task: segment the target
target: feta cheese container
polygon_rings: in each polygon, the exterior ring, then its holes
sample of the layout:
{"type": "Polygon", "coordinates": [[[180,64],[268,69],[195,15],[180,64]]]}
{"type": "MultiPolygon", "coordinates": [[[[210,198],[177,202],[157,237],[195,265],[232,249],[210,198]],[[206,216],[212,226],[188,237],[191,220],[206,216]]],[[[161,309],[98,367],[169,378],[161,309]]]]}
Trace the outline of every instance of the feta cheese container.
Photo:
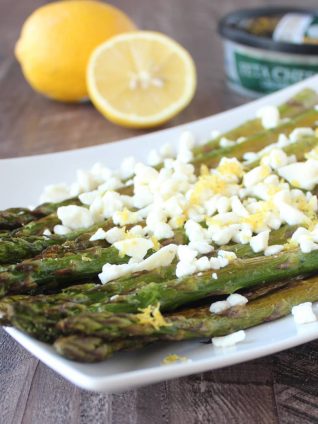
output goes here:
{"type": "Polygon", "coordinates": [[[276,7],[250,9],[233,12],[225,16],[219,23],[218,31],[223,40],[225,70],[229,85],[238,91],[255,96],[272,92],[298,82],[317,73],[318,69],[318,11],[308,9],[276,7]]]}

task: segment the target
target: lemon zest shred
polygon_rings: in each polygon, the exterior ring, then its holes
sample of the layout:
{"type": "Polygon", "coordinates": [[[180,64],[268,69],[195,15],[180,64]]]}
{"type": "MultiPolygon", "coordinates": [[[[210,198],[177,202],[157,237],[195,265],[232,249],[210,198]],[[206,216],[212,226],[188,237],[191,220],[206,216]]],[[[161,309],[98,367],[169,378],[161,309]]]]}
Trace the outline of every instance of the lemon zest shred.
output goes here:
{"type": "Polygon", "coordinates": [[[218,175],[214,174],[210,174],[208,175],[201,175],[198,180],[194,186],[189,200],[189,204],[193,206],[201,204],[203,195],[207,193],[210,194],[224,194],[228,191],[226,190],[227,186],[227,182],[223,178],[218,175]]]}
{"type": "Polygon", "coordinates": [[[165,318],[163,316],[160,311],[160,303],[157,303],[157,305],[150,305],[145,308],[143,308],[139,309],[140,313],[136,314],[136,316],[140,324],[151,325],[153,326],[155,330],[158,330],[162,327],[167,327],[173,325],[170,323],[166,322],[165,318]]]}
{"type": "Polygon", "coordinates": [[[182,356],[177,354],[170,354],[166,356],[161,362],[162,365],[167,365],[172,364],[178,362],[186,362],[189,360],[186,356],[182,356]]]}

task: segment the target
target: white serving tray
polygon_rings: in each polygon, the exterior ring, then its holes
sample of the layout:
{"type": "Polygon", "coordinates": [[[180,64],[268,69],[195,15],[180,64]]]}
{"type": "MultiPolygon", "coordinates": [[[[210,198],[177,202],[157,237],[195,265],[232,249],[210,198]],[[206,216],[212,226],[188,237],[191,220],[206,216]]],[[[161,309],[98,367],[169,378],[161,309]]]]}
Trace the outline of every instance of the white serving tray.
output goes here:
{"type": "MultiPolygon", "coordinates": [[[[123,352],[116,354],[113,358],[98,364],[82,364],[67,360],[59,356],[50,346],[40,342],[12,328],[6,328],[9,334],[30,352],[50,367],[75,384],[85,389],[96,391],[111,392],[123,391],[131,388],[226,366],[246,361],[293,347],[312,340],[318,336],[318,322],[297,328],[290,316],[271,323],[264,324],[248,330],[245,341],[230,349],[224,350],[216,348],[210,344],[203,344],[198,341],[154,344],[137,352],[123,352]],[[191,361],[161,366],[161,362],[170,352],[188,357],[191,361]]],[[[0,160],[0,209],[15,206],[26,206],[38,203],[39,196],[44,186],[51,183],[74,181],[75,171],[79,168],[89,169],[97,160],[111,167],[119,163],[125,156],[133,155],[141,160],[145,159],[149,150],[167,142],[176,143],[181,130],[190,129],[200,141],[207,139],[212,131],[217,129],[223,132],[255,116],[255,111],[260,107],[267,104],[279,104],[304,87],[318,88],[318,75],[307,80],[263,98],[223,113],[173,128],[160,131],[118,142],[70,151],[13,159],[0,160]]]]}

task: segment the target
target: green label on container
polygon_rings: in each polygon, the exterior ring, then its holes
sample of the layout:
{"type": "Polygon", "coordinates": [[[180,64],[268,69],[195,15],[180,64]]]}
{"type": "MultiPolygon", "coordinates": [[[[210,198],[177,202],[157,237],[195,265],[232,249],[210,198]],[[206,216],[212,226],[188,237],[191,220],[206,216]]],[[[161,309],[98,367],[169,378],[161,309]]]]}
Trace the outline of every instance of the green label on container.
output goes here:
{"type": "Polygon", "coordinates": [[[241,85],[246,88],[253,91],[265,93],[272,92],[298,82],[317,73],[318,73],[318,65],[289,64],[282,62],[273,62],[268,60],[258,59],[242,53],[235,52],[235,61],[238,79],[241,85]]]}

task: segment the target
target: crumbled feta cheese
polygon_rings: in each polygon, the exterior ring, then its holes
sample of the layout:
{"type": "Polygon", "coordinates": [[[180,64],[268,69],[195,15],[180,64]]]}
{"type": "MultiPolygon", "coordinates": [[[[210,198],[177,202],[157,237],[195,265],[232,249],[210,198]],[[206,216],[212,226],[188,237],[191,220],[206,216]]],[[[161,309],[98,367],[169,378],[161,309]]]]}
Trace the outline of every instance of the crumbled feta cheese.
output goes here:
{"type": "Polygon", "coordinates": [[[161,240],[171,238],[174,236],[174,233],[169,224],[162,222],[157,222],[152,228],[148,226],[148,228],[151,228],[151,232],[154,236],[156,238],[159,240],[161,240]]]}
{"type": "Polygon", "coordinates": [[[124,158],[120,166],[120,175],[123,180],[125,180],[131,178],[134,174],[134,170],[136,163],[136,161],[134,157],[133,156],[129,156],[129,157],[124,158]]]}
{"type": "Polygon", "coordinates": [[[271,245],[265,249],[264,254],[266,256],[270,256],[275,255],[279,253],[283,250],[284,246],[282,245],[271,245]]]}
{"type": "Polygon", "coordinates": [[[252,237],[250,241],[250,245],[253,251],[253,252],[257,253],[263,251],[268,247],[269,235],[269,231],[267,230],[261,232],[255,236],[252,237]]]}
{"type": "Polygon", "coordinates": [[[299,188],[307,190],[313,190],[318,182],[318,160],[309,159],[305,162],[298,162],[290,164],[280,168],[278,171],[279,175],[289,182],[292,185],[299,188]]]}
{"type": "Polygon", "coordinates": [[[188,163],[192,161],[193,159],[193,154],[191,150],[184,148],[183,149],[178,151],[177,158],[177,160],[184,163],[188,163]]]}
{"type": "Polygon", "coordinates": [[[222,148],[231,147],[235,145],[235,142],[232,140],[227,139],[229,138],[223,137],[222,137],[219,143],[219,146],[222,148]]]}
{"type": "Polygon", "coordinates": [[[132,225],[139,223],[142,219],[142,215],[138,212],[133,212],[127,209],[123,209],[125,210],[114,212],[112,218],[115,225],[123,226],[131,224],[132,225]]]}
{"type": "Polygon", "coordinates": [[[191,262],[197,257],[198,253],[198,251],[194,250],[187,245],[179,245],[177,251],[179,260],[183,262],[191,262]]]}
{"type": "Polygon", "coordinates": [[[140,225],[136,225],[130,229],[129,232],[130,235],[138,237],[143,237],[145,234],[145,229],[140,225]]]}
{"type": "Polygon", "coordinates": [[[217,273],[213,272],[211,276],[213,277],[211,278],[217,280],[218,278],[217,273]]]}
{"type": "Polygon", "coordinates": [[[90,206],[99,195],[100,197],[100,193],[96,190],[93,191],[87,192],[85,192],[78,195],[80,196],[78,196],[81,202],[82,203],[86,205],[90,206]]]}
{"type": "Polygon", "coordinates": [[[240,229],[233,235],[232,240],[236,243],[242,244],[246,244],[249,243],[252,237],[252,231],[250,227],[245,225],[240,229]]]}
{"type": "Polygon", "coordinates": [[[116,242],[123,240],[125,237],[125,230],[122,228],[114,227],[105,232],[105,237],[106,241],[110,244],[114,244],[116,242]]]}
{"type": "Polygon", "coordinates": [[[244,217],[248,217],[249,215],[248,211],[246,209],[243,205],[241,201],[238,197],[239,196],[232,196],[231,199],[231,207],[233,212],[239,216],[244,217]]]}
{"type": "Polygon", "coordinates": [[[71,232],[70,228],[67,227],[63,225],[55,225],[53,229],[54,233],[58,235],[65,235],[71,232]]]}
{"type": "Polygon", "coordinates": [[[229,263],[236,259],[237,259],[237,257],[235,253],[231,251],[221,250],[219,250],[218,253],[218,257],[221,258],[225,258],[228,262],[229,263]]]}
{"type": "Polygon", "coordinates": [[[212,252],[214,249],[214,247],[207,242],[205,241],[191,241],[188,246],[192,249],[200,253],[201,254],[206,254],[212,252]]]}
{"type": "Polygon", "coordinates": [[[244,304],[248,303],[248,299],[244,296],[240,294],[236,293],[233,293],[226,299],[230,306],[230,307],[246,305],[244,304]]]}
{"type": "Polygon", "coordinates": [[[217,301],[212,303],[209,309],[210,311],[211,312],[215,314],[220,314],[225,311],[229,309],[229,303],[225,300],[223,301],[217,301]]]}
{"type": "Polygon", "coordinates": [[[243,159],[247,162],[252,162],[258,159],[259,158],[259,154],[255,152],[247,152],[243,154],[243,159]]]}
{"type": "Polygon", "coordinates": [[[194,135],[189,131],[184,131],[180,136],[179,140],[178,149],[177,160],[183,163],[187,163],[192,161],[193,157],[193,155],[192,150],[195,144],[195,142],[194,135]]]}
{"type": "Polygon", "coordinates": [[[228,197],[224,196],[220,196],[217,200],[216,202],[216,206],[218,213],[223,214],[221,213],[225,213],[229,211],[231,207],[231,201],[228,197]]]}
{"type": "Polygon", "coordinates": [[[70,205],[68,206],[62,206],[57,209],[57,216],[61,221],[63,225],[71,229],[71,230],[75,230],[81,228],[88,228],[94,224],[93,218],[89,210],[84,207],[79,206],[75,205],[70,205]]]}
{"type": "Polygon", "coordinates": [[[245,174],[243,178],[243,183],[245,187],[251,187],[255,185],[264,180],[264,179],[270,175],[271,171],[269,166],[265,165],[261,165],[254,168],[250,171],[245,174]]]}
{"type": "Polygon", "coordinates": [[[177,279],[185,276],[194,274],[197,270],[196,264],[193,262],[192,262],[181,261],[177,263],[176,272],[177,279]]]}
{"type": "Polygon", "coordinates": [[[300,128],[296,128],[290,133],[289,138],[292,143],[296,142],[300,140],[305,137],[310,137],[315,135],[315,133],[313,129],[309,127],[298,127],[300,128]]]}
{"type": "Polygon", "coordinates": [[[194,135],[191,131],[187,130],[184,130],[180,135],[178,144],[178,148],[181,149],[185,148],[189,149],[193,149],[196,143],[194,135]]]}
{"type": "Polygon", "coordinates": [[[162,159],[161,155],[159,153],[156,149],[151,149],[149,153],[147,159],[147,161],[148,165],[152,166],[156,166],[161,163],[162,159]]]}
{"type": "Polygon", "coordinates": [[[167,143],[166,143],[162,145],[159,150],[160,154],[163,159],[169,158],[173,158],[174,156],[174,152],[172,147],[171,144],[167,143]]]}
{"type": "Polygon", "coordinates": [[[61,202],[71,197],[71,195],[69,187],[65,184],[57,184],[53,185],[49,185],[45,187],[43,192],[40,197],[40,203],[53,202],[61,202]]]}
{"type": "Polygon", "coordinates": [[[268,155],[264,156],[261,161],[262,164],[270,166],[272,169],[276,170],[287,165],[289,161],[288,157],[284,151],[280,149],[275,148],[270,151],[268,155]]]}
{"type": "Polygon", "coordinates": [[[46,236],[51,236],[52,234],[52,232],[47,228],[43,231],[43,235],[46,236]]]}
{"type": "Polygon", "coordinates": [[[294,320],[296,324],[302,324],[309,323],[313,322],[317,320],[317,318],[313,311],[312,306],[312,302],[305,302],[293,307],[292,309],[292,313],[294,320]]]}
{"type": "Polygon", "coordinates": [[[151,240],[143,238],[130,238],[115,242],[113,245],[119,251],[120,255],[126,255],[131,257],[137,261],[141,261],[146,255],[149,249],[151,249],[155,246],[151,240]]]}
{"type": "Polygon", "coordinates": [[[274,128],[278,126],[280,122],[280,114],[279,109],[275,106],[269,105],[261,107],[258,111],[257,110],[256,117],[261,119],[261,121],[263,128],[268,129],[274,128]]]}
{"type": "Polygon", "coordinates": [[[219,246],[228,244],[236,233],[237,231],[235,227],[233,226],[228,226],[217,228],[214,229],[211,225],[211,227],[209,227],[209,232],[212,238],[212,241],[219,245],[219,246]]]}
{"type": "Polygon", "coordinates": [[[196,263],[196,269],[199,271],[205,271],[209,269],[210,269],[210,265],[209,258],[205,256],[203,256],[197,260],[196,263]]]}
{"type": "Polygon", "coordinates": [[[205,241],[207,237],[207,232],[201,225],[196,222],[192,220],[188,220],[185,224],[184,228],[187,236],[190,242],[199,241],[205,241]]]}
{"type": "Polygon", "coordinates": [[[115,280],[123,276],[132,274],[132,273],[144,271],[151,271],[157,268],[168,266],[172,263],[176,255],[177,249],[177,245],[171,244],[162,248],[147,258],[142,261],[138,263],[133,263],[117,265],[106,263],[103,267],[102,271],[99,275],[100,281],[104,284],[110,281],[115,280]]]}
{"type": "Polygon", "coordinates": [[[104,240],[106,239],[106,232],[101,228],[99,228],[90,238],[89,240],[91,241],[104,240]]]}
{"type": "Polygon", "coordinates": [[[220,337],[213,337],[212,340],[213,345],[220,348],[225,348],[230,347],[234,345],[239,342],[244,341],[246,337],[246,334],[244,330],[240,330],[240,331],[235,332],[226,336],[220,337]]]}

